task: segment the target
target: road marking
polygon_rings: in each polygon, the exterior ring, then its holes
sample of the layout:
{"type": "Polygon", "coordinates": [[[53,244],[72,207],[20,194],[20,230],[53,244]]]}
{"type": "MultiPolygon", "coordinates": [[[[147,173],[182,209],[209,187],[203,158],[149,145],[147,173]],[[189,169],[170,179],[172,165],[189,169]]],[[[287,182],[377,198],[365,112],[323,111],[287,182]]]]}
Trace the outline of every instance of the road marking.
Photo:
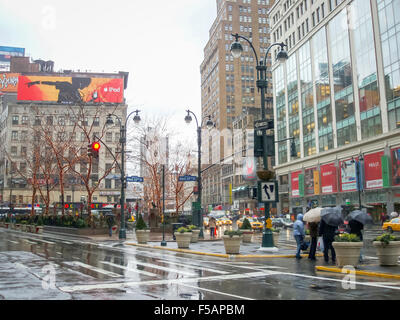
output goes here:
{"type": "Polygon", "coordinates": [[[22,239],[26,242],[28,242],[28,243],[37,245],[38,243],[30,241],[27,239],[22,239]]]}
{"type": "Polygon", "coordinates": [[[15,244],[19,244],[20,243],[15,241],[9,240],[8,239],[6,240],[15,244]]]}
{"type": "Polygon", "coordinates": [[[183,286],[193,288],[197,290],[207,291],[210,292],[218,294],[225,295],[235,298],[237,298],[243,300],[256,300],[251,298],[235,295],[218,291],[204,288],[202,287],[194,286],[186,284],[180,284],[183,286]]]}
{"type": "Polygon", "coordinates": [[[100,261],[100,263],[109,265],[115,267],[125,270],[129,271],[134,272],[145,275],[152,277],[158,276],[156,274],[140,270],[132,268],[125,266],[120,265],[105,261],[100,261]]]}
{"type": "Polygon", "coordinates": [[[177,284],[177,285],[194,282],[196,283],[200,281],[214,281],[225,280],[244,279],[254,277],[260,277],[269,275],[274,274],[280,274],[279,272],[271,271],[261,271],[259,272],[254,272],[241,274],[223,275],[219,276],[201,277],[191,278],[169,279],[159,280],[139,281],[133,282],[111,283],[106,283],[90,285],[84,285],[70,286],[60,287],[59,289],[65,292],[86,291],[96,290],[101,289],[124,289],[125,287],[151,285],[170,285],[177,284]]]}
{"type": "Polygon", "coordinates": [[[64,262],[65,264],[75,266],[82,267],[96,272],[99,273],[112,277],[122,277],[121,275],[95,267],[87,264],[82,263],[78,261],[74,261],[70,262],[64,262]]]}
{"type": "Polygon", "coordinates": [[[171,272],[184,275],[191,276],[197,276],[197,274],[189,272],[179,270],[171,268],[160,266],[154,264],[146,263],[138,261],[135,261],[135,264],[138,265],[143,265],[143,266],[161,270],[164,271],[171,272]]]}
{"type": "Polygon", "coordinates": [[[49,244],[55,244],[55,242],[52,242],[39,239],[35,239],[35,241],[43,242],[49,244]]]}

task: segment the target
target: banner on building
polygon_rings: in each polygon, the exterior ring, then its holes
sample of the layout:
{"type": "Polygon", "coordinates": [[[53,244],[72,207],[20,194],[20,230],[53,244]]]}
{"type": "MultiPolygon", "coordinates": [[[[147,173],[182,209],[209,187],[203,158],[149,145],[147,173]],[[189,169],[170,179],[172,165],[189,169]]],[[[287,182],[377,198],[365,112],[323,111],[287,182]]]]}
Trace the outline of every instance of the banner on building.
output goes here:
{"type": "Polygon", "coordinates": [[[320,168],[321,176],[321,188],[322,194],[338,193],[336,192],[338,191],[337,184],[337,169],[335,163],[331,163],[331,164],[322,165],[320,168]]]}
{"type": "Polygon", "coordinates": [[[365,183],[366,189],[373,189],[382,188],[383,186],[382,164],[381,157],[384,156],[384,152],[382,151],[372,154],[368,154],[364,156],[364,167],[365,183]]]}
{"type": "Polygon", "coordinates": [[[296,172],[292,172],[291,175],[291,193],[292,197],[300,197],[299,180],[299,175],[302,174],[302,171],[298,171],[296,172]]]}
{"type": "Polygon", "coordinates": [[[355,191],[357,191],[357,175],[356,164],[356,160],[350,159],[348,160],[340,161],[340,168],[341,176],[340,174],[341,190],[342,192],[355,191]]]}
{"type": "Polygon", "coordinates": [[[12,92],[16,93],[18,88],[18,79],[20,74],[16,73],[12,73],[4,72],[5,73],[0,73],[0,91],[3,92],[12,92]]]}
{"type": "Polygon", "coordinates": [[[124,83],[123,78],[106,78],[84,77],[45,76],[25,76],[19,76],[17,100],[22,101],[35,101],[54,102],[67,104],[74,103],[123,103],[124,83]]]}
{"type": "Polygon", "coordinates": [[[314,173],[316,170],[316,168],[308,168],[310,169],[305,169],[304,179],[305,193],[307,195],[313,195],[315,194],[315,190],[314,173]]]}
{"type": "Polygon", "coordinates": [[[400,186],[400,147],[399,147],[391,150],[392,171],[392,185],[395,186],[400,186]]]}
{"type": "Polygon", "coordinates": [[[244,180],[249,181],[257,180],[256,169],[256,161],[254,157],[246,157],[245,161],[244,159],[243,162],[243,173],[242,171],[243,178],[244,180]]]}
{"type": "Polygon", "coordinates": [[[315,195],[319,195],[320,193],[320,175],[318,170],[316,170],[313,172],[314,178],[314,193],[315,195]]]}

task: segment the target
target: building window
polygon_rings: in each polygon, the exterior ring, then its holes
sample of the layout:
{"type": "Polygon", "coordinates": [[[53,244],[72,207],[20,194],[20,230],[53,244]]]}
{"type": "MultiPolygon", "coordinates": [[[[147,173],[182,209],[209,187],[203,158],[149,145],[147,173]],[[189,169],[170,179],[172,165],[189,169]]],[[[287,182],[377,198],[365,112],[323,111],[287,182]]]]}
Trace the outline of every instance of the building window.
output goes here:
{"type": "Polygon", "coordinates": [[[12,131],[11,138],[12,141],[18,141],[18,131],[12,131]]]}
{"type": "Polygon", "coordinates": [[[19,117],[18,115],[14,115],[13,117],[12,115],[12,125],[18,125],[19,123],[19,117]]]}
{"type": "Polygon", "coordinates": [[[47,116],[46,119],[46,124],[49,125],[53,125],[53,117],[51,116],[47,116]]]}

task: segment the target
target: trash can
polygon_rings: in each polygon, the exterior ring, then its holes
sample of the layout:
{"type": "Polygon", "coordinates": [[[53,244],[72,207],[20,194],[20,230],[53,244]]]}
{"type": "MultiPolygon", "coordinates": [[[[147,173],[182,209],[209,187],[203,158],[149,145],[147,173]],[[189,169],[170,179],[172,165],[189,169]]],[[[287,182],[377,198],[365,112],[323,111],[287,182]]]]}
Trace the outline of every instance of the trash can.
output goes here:
{"type": "Polygon", "coordinates": [[[177,229],[183,226],[183,223],[172,223],[172,230],[173,240],[177,240],[176,239],[174,234],[177,229]]]}

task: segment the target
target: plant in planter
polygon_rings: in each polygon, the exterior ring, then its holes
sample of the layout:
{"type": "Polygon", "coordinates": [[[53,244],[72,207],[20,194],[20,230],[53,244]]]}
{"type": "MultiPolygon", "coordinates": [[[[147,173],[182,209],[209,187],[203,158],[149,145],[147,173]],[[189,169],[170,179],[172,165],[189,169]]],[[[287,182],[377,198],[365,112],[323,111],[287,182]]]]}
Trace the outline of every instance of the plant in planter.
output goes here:
{"type": "Polygon", "coordinates": [[[356,234],[342,234],[335,237],[335,241],[331,244],[334,248],[336,253],[336,257],[337,265],[340,267],[347,265],[351,265],[356,267],[359,262],[361,248],[363,247],[363,243],[360,239],[356,234]]]}
{"type": "Polygon", "coordinates": [[[248,219],[246,218],[245,218],[240,228],[240,231],[242,231],[243,238],[242,239],[243,243],[251,243],[252,237],[254,233],[254,232],[250,223],[248,219]]]}
{"type": "Polygon", "coordinates": [[[192,232],[191,243],[197,243],[199,238],[200,231],[199,227],[198,227],[194,225],[190,225],[186,227],[192,232]]]}
{"type": "Polygon", "coordinates": [[[179,227],[175,233],[174,233],[178,247],[179,248],[188,248],[192,238],[192,232],[189,228],[181,227],[180,228],[179,227]]]}
{"type": "Polygon", "coordinates": [[[242,236],[243,232],[240,230],[226,230],[222,238],[223,238],[225,250],[227,254],[239,254],[240,250],[240,244],[242,240],[242,236]]]}
{"type": "Polygon", "coordinates": [[[396,266],[398,263],[398,259],[400,255],[400,238],[392,235],[388,233],[384,233],[373,240],[373,246],[377,248],[377,254],[380,261],[380,265],[385,266],[396,266]]]}
{"type": "Polygon", "coordinates": [[[150,230],[148,230],[148,228],[141,214],[139,214],[138,217],[135,229],[136,237],[139,244],[146,244],[149,240],[150,230]]]}
{"type": "Polygon", "coordinates": [[[22,222],[21,220],[20,226],[20,230],[26,232],[28,231],[28,222],[27,220],[23,220],[22,222]]]}

